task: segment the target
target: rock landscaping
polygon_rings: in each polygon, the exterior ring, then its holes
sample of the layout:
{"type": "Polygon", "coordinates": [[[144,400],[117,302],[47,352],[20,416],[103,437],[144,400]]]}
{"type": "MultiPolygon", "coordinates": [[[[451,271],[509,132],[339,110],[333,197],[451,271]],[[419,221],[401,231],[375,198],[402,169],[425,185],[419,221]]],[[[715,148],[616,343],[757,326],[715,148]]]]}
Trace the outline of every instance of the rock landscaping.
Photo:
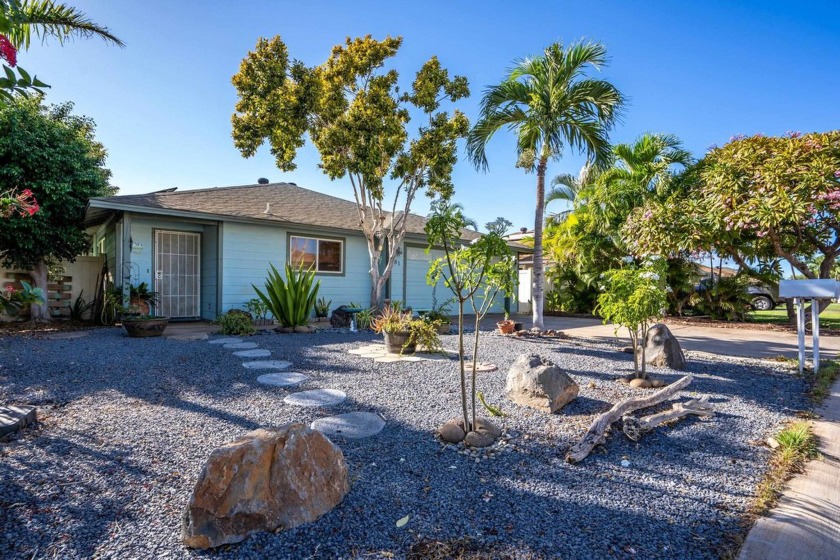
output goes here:
{"type": "MultiPolygon", "coordinates": [[[[807,406],[804,383],[786,364],[691,355],[686,367],[693,382],[660,404],[637,413],[644,436],[633,442],[616,423],[603,445],[595,446],[584,461],[572,465],[564,460],[599,415],[623,400],[654,395],[614,380],[633,373],[632,355],[616,352],[616,347],[573,340],[543,340],[537,351],[578,385],[577,397],[552,414],[507,399],[507,375],[519,356],[535,352],[534,341],[485,336],[479,356],[500,368],[478,376],[478,390],[505,416],[492,417],[482,406],[478,411],[502,433],[489,448],[442,442],[437,430],[460,412],[457,362],[447,359],[383,362],[348,353],[382,340],[366,333],[321,332],[305,335],[258,334],[248,339],[271,353],[270,365],[253,369],[223,345],[242,341],[212,337],[208,342],[126,338],[114,327],[77,339],[39,340],[12,336],[0,337],[0,401],[37,406],[39,422],[6,437],[0,446],[0,558],[198,558],[200,554],[182,542],[182,517],[189,504],[186,536],[203,534],[198,525],[221,528],[225,509],[192,510],[205,466],[216,451],[258,429],[270,430],[295,423],[324,434],[343,455],[351,488],[343,499],[331,492],[332,509],[313,506],[313,518],[276,534],[266,531],[279,516],[256,514],[252,528],[259,530],[238,544],[213,549],[217,558],[404,558],[435,542],[465,541],[485,556],[541,558],[717,558],[730,533],[739,532],[771,453],[763,441],[807,406]],[[312,390],[341,391],[347,399],[328,407],[287,404],[286,397],[312,390]],[[705,402],[715,409],[712,416],[687,413],[676,423],[644,429],[668,414],[704,410],[705,402]]],[[[652,365],[648,372],[671,385],[684,374],[652,365]]],[[[229,497],[243,478],[216,489],[229,497]]],[[[456,336],[443,336],[444,347],[453,348],[456,336]]],[[[238,526],[230,534],[248,534],[238,526]]]]}
{"type": "Polygon", "coordinates": [[[213,451],[203,469],[184,513],[182,532],[183,543],[189,547],[204,549],[240,542],[254,532],[290,529],[314,521],[338,505],[350,489],[347,467],[342,452],[323,435],[300,424],[290,424],[277,429],[261,429],[250,432],[233,442],[224,445],[213,451]]]}

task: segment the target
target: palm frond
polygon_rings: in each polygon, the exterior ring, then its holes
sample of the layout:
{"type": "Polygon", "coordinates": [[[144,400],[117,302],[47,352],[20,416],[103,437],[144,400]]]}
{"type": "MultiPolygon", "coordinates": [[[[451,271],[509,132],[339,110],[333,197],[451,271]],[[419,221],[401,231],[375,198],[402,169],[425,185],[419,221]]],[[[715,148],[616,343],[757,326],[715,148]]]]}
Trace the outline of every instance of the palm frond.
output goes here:
{"type": "Polygon", "coordinates": [[[97,37],[121,47],[125,46],[122,40],[115,36],[108,28],[95,23],[82,12],[70,6],[63,4],[57,4],[52,0],[22,0],[19,4],[19,9],[10,13],[10,18],[14,23],[9,33],[9,39],[18,48],[26,49],[30,47],[33,33],[43,42],[49,37],[54,37],[61,45],[66,41],[76,37],[86,38],[97,37]]]}

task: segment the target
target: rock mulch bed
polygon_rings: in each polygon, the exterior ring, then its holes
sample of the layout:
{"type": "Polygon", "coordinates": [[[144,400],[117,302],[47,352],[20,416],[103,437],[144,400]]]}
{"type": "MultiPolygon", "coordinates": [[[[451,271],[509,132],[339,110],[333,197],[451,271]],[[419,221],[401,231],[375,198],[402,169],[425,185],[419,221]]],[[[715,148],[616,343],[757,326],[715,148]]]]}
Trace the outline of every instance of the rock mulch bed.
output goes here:
{"type": "MultiPolygon", "coordinates": [[[[803,382],[781,364],[688,355],[693,382],[681,399],[708,396],[717,413],[710,419],[687,418],[672,427],[656,428],[636,444],[617,432],[580,465],[567,465],[563,454],[578,441],[596,415],[615,402],[642,391],[613,380],[632,371],[632,358],[608,345],[592,345],[576,340],[536,341],[487,335],[479,359],[497,363],[499,371],[480,374],[479,385],[488,402],[507,416],[493,419],[504,432],[504,446],[481,455],[443,444],[433,435],[436,428],[460,412],[457,362],[451,360],[380,363],[347,352],[379,340],[370,334],[259,335],[249,338],[308,378],[288,389],[256,382],[266,370],[250,370],[230,351],[213,350],[206,342],[127,338],[115,327],[75,340],[40,340],[11,336],[0,338],[0,402],[38,405],[39,422],[0,443],[0,558],[87,557],[200,558],[180,543],[181,514],[210,451],[256,428],[330,418],[322,408],[290,406],[282,398],[300,390],[331,388],[347,393],[347,400],[330,408],[328,414],[369,413],[385,425],[374,438],[333,437],[347,458],[352,488],[342,503],[316,523],[277,534],[260,534],[214,553],[218,558],[401,557],[427,542],[467,539],[480,550],[532,558],[716,558],[727,533],[735,531],[767,466],[770,451],[759,443],[806,405],[803,382]],[[506,372],[519,354],[537,351],[565,370],[580,385],[580,396],[553,415],[512,403],[504,396],[506,372]]],[[[683,374],[653,367],[651,373],[670,382],[683,374]]],[[[452,348],[456,337],[449,335],[443,343],[452,348]]]]}

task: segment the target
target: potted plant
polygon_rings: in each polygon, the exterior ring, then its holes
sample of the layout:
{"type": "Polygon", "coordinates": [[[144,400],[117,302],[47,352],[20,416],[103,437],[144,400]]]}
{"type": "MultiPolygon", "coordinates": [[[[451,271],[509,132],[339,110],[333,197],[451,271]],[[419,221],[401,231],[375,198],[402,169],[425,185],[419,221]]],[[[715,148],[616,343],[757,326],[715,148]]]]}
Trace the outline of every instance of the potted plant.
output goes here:
{"type": "Polygon", "coordinates": [[[509,318],[509,313],[506,309],[504,321],[497,322],[497,328],[501,334],[511,334],[514,332],[516,324],[514,321],[509,318]]]}
{"type": "Polygon", "coordinates": [[[162,335],[168,325],[169,317],[159,317],[141,313],[141,309],[137,306],[131,306],[121,310],[121,319],[122,325],[129,337],[137,338],[154,337],[158,337],[162,335]]]}
{"type": "Polygon", "coordinates": [[[317,301],[314,306],[316,320],[326,319],[328,317],[329,309],[331,304],[331,300],[327,301],[324,297],[320,297],[317,301]]]}
{"type": "Polygon", "coordinates": [[[141,315],[149,316],[151,312],[151,309],[158,304],[159,293],[150,290],[147,282],[142,282],[137,285],[130,285],[129,292],[130,298],[129,302],[131,307],[136,307],[141,315]]]}
{"type": "Polygon", "coordinates": [[[436,352],[441,350],[439,340],[435,326],[421,319],[413,319],[411,311],[402,311],[396,306],[389,306],[385,307],[379,315],[373,319],[371,327],[377,333],[383,333],[388,353],[415,353],[418,344],[424,346],[426,351],[436,352]]]}

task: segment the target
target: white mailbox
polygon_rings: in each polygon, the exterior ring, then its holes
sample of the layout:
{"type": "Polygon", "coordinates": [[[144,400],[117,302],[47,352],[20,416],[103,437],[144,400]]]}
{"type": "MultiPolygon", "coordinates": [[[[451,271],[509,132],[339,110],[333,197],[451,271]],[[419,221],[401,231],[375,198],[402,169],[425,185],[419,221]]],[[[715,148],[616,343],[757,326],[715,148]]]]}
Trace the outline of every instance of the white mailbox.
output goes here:
{"type": "Polygon", "coordinates": [[[816,280],[781,280],[779,286],[779,296],[785,298],[822,299],[836,299],[840,298],[840,282],[832,279],[820,279],[816,280]]]}
{"type": "MultiPolygon", "coordinates": [[[[779,291],[780,297],[791,299],[796,307],[797,317],[797,328],[799,352],[799,370],[801,374],[804,370],[805,362],[805,335],[806,321],[805,304],[806,300],[811,300],[811,308],[816,310],[819,304],[817,300],[835,300],[840,298],[840,282],[832,279],[820,279],[816,280],[780,280],[779,291]]],[[[819,313],[811,313],[811,317],[813,341],[813,367],[815,374],[819,369],[820,357],[819,350],[819,313]]]]}

